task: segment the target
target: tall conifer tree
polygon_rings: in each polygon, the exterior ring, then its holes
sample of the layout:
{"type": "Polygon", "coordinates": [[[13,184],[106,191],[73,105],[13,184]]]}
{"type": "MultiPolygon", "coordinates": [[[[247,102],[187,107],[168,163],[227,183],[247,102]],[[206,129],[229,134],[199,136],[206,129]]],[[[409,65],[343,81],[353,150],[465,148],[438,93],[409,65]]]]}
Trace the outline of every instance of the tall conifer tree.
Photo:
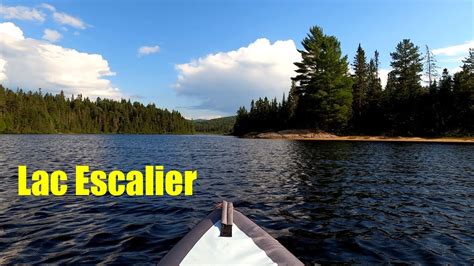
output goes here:
{"type": "Polygon", "coordinates": [[[300,120],[301,126],[317,128],[322,130],[335,131],[339,131],[346,126],[351,114],[352,93],[351,92],[352,81],[348,72],[348,67],[347,56],[342,56],[340,44],[336,37],[325,35],[320,27],[311,27],[308,35],[302,42],[303,50],[299,51],[302,57],[302,61],[294,63],[297,67],[297,76],[292,79],[296,82],[297,92],[299,96],[298,109],[298,115],[300,120]]]}
{"type": "Polygon", "coordinates": [[[392,115],[393,120],[392,121],[393,128],[399,133],[409,135],[416,134],[417,128],[417,102],[422,91],[420,82],[421,80],[421,73],[423,69],[422,60],[418,47],[413,44],[409,39],[403,39],[396,47],[395,52],[391,53],[392,60],[391,65],[393,69],[391,72],[396,81],[395,90],[392,94],[391,100],[394,107],[392,115]]]}
{"type": "Polygon", "coordinates": [[[352,106],[352,117],[353,125],[356,130],[360,129],[364,111],[365,111],[367,103],[366,101],[366,97],[368,81],[368,73],[365,52],[359,43],[352,67],[353,65],[353,78],[354,82],[352,86],[352,93],[353,97],[352,106]]]}

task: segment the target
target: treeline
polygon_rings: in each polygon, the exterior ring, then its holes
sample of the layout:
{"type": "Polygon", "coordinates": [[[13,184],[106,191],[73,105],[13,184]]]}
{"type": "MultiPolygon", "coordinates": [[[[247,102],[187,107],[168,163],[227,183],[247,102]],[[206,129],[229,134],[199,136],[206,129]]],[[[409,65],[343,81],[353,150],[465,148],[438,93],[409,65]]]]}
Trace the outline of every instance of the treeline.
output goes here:
{"type": "Polygon", "coordinates": [[[35,92],[18,90],[14,91],[7,89],[0,85],[0,133],[138,133],[149,134],[153,133],[162,134],[175,134],[194,133],[194,127],[192,123],[183,118],[179,112],[160,109],[153,104],[145,106],[138,102],[131,103],[128,99],[119,101],[98,98],[94,102],[80,95],[76,97],[66,98],[63,92],[55,95],[49,93],[43,94],[40,90],[35,92]]]}
{"type": "Polygon", "coordinates": [[[196,133],[209,134],[228,134],[232,133],[233,126],[235,123],[235,116],[232,116],[228,117],[224,117],[207,120],[193,120],[196,133]]]}
{"type": "Polygon", "coordinates": [[[308,35],[302,42],[303,50],[299,51],[303,61],[295,63],[297,76],[293,77],[288,97],[283,96],[282,100],[262,98],[251,102],[249,111],[244,107],[239,108],[233,131],[234,135],[242,135],[246,133],[294,128],[307,128],[342,134],[396,135],[413,136],[465,136],[474,134],[474,49],[470,49],[468,57],[463,61],[462,70],[452,75],[445,68],[439,76],[435,57],[427,46],[424,57],[418,48],[409,39],[402,40],[391,54],[391,69],[384,89],[379,76],[379,54],[376,50],[373,57],[368,60],[360,44],[352,64],[352,75],[349,71],[348,57],[342,55],[340,44],[336,37],[325,35],[320,27],[312,27],[308,35]],[[426,87],[422,85],[422,71],[428,79],[426,87]]]}

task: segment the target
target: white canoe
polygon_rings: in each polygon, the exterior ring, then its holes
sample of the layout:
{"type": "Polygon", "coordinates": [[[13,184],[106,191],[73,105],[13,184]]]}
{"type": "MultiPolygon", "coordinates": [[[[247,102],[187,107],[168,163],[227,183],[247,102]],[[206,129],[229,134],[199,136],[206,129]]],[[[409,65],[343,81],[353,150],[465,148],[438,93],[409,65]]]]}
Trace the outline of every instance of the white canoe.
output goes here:
{"type": "Polygon", "coordinates": [[[238,211],[233,209],[232,203],[223,202],[222,209],[216,209],[211,213],[178,242],[159,263],[159,265],[267,265],[302,265],[304,264],[300,261],[276,240],[248,218],[238,211]]]}

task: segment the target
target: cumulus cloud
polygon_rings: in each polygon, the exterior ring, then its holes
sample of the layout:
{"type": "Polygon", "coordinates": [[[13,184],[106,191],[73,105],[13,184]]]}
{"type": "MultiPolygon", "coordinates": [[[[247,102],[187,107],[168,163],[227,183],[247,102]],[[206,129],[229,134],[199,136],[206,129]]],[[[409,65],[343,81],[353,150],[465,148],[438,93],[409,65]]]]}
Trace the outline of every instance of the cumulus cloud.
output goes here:
{"type": "Polygon", "coordinates": [[[158,45],[154,45],[156,46],[143,46],[138,49],[138,55],[139,57],[147,55],[152,54],[159,52],[160,48],[158,45]]]}
{"type": "Polygon", "coordinates": [[[19,87],[27,89],[33,89],[42,88],[47,91],[54,92],[64,91],[66,95],[79,93],[92,98],[98,97],[119,98],[122,96],[121,92],[112,86],[111,81],[104,77],[115,75],[110,69],[107,61],[100,54],[91,54],[79,52],[73,49],[66,48],[43,41],[30,38],[25,38],[21,29],[11,22],[0,23],[0,67],[0,81],[8,87],[13,88],[19,87]]]}
{"type": "Polygon", "coordinates": [[[295,75],[295,67],[293,63],[302,60],[293,40],[277,41],[272,44],[268,39],[263,38],[257,40],[249,45],[233,51],[211,54],[188,63],[176,65],[179,75],[174,87],[178,95],[194,98],[201,102],[193,108],[200,109],[205,109],[227,114],[235,113],[239,106],[248,105],[251,99],[267,96],[281,98],[284,92],[288,92],[291,84],[290,78],[295,75]]]}
{"type": "Polygon", "coordinates": [[[0,5],[0,16],[6,19],[11,19],[26,20],[44,22],[45,20],[45,14],[40,11],[34,8],[31,8],[23,6],[10,6],[0,5]]]}
{"type": "Polygon", "coordinates": [[[5,22],[7,23],[0,23],[0,32],[2,35],[2,37],[7,37],[17,39],[24,39],[24,36],[22,30],[14,24],[10,22],[5,22]]]}
{"type": "Polygon", "coordinates": [[[51,42],[55,42],[61,39],[62,37],[62,36],[58,31],[49,29],[45,29],[42,37],[43,39],[51,42]]]}
{"type": "Polygon", "coordinates": [[[86,27],[86,23],[83,22],[80,18],[61,12],[53,12],[53,18],[55,22],[61,25],[66,25],[79,29],[85,29],[86,27]]]}

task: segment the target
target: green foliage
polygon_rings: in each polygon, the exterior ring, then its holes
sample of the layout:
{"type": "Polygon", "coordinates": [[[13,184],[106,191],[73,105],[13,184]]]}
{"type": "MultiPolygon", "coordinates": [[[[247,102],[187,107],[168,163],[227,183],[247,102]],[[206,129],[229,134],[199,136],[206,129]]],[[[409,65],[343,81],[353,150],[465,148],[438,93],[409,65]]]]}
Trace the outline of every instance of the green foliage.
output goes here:
{"type": "Polygon", "coordinates": [[[236,121],[236,116],[228,116],[230,117],[225,117],[207,120],[195,120],[193,121],[196,132],[196,133],[209,134],[230,134],[236,121]]]}
{"type": "Polygon", "coordinates": [[[0,85],[0,133],[107,133],[174,134],[195,133],[193,124],[184,119],[179,112],[159,109],[153,104],[145,106],[140,103],[123,100],[119,101],[98,98],[94,103],[87,98],[83,99],[81,95],[76,97],[66,98],[62,92],[56,95],[47,93],[43,95],[41,89],[36,92],[25,92],[21,90],[14,92],[0,85]]]}
{"type": "Polygon", "coordinates": [[[233,135],[242,135],[249,132],[256,131],[262,131],[277,130],[286,128],[290,125],[292,120],[291,116],[292,112],[291,109],[294,104],[294,97],[289,96],[286,100],[284,95],[282,101],[279,103],[275,97],[271,102],[266,98],[259,98],[256,102],[252,101],[249,113],[244,107],[239,108],[233,130],[233,135]]]}

